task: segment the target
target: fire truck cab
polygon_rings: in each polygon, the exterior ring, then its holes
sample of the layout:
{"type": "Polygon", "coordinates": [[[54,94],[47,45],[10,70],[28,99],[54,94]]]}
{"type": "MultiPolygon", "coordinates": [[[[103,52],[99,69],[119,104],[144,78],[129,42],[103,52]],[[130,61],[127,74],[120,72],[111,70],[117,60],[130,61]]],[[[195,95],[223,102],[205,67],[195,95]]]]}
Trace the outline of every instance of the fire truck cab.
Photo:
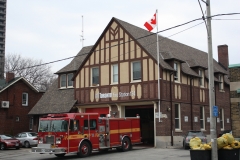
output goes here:
{"type": "Polygon", "coordinates": [[[32,147],[31,152],[34,153],[40,153],[42,154],[47,153],[56,155],[58,157],[62,157],[66,154],[71,153],[76,153],[81,157],[85,157],[90,155],[93,150],[106,150],[110,149],[115,148],[122,151],[127,151],[131,149],[133,144],[140,144],[141,142],[140,121],[140,117],[112,118],[104,117],[100,117],[98,113],[65,113],[61,114],[48,114],[48,117],[40,118],[39,125],[38,134],[38,138],[39,138],[37,147],[32,147]]]}

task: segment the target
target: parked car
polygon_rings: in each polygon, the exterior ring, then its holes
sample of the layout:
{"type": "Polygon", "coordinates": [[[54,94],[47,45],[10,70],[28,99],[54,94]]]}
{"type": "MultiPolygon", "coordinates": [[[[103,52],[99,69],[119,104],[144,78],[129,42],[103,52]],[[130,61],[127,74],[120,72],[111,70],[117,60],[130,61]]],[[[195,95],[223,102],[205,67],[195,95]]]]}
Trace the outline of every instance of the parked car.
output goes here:
{"type": "Polygon", "coordinates": [[[200,138],[202,143],[207,143],[207,139],[203,132],[201,131],[195,130],[192,130],[188,131],[186,135],[183,136],[183,145],[184,149],[188,149],[189,148],[189,144],[191,139],[196,137],[200,138]]]}
{"type": "Polygon", "coordinates": [[[222,131],[219,135],[218,133],[218,137],[220,137],[224,134],[228,133],[232,134],[232,130],[226,130],[222,131]]]}
{"type": "Polygon", "coordinates": [[[25,148],[29,148],[33,146],[37,146],[38,142],[38,138],[37,135],[39,135],[35,132],[20,132],[22,133],[18,133],[15,137],[16,139],[20,140],[20,141],[25,148]]]}
{"type": "Polygon", "coordinates": [[[4,150],[8,148],[14,148],[18,149],[22,146],[21,142],[17,139],[12,137],[13,136],[7,135],[0,135],[0,150],[4,150]]]}

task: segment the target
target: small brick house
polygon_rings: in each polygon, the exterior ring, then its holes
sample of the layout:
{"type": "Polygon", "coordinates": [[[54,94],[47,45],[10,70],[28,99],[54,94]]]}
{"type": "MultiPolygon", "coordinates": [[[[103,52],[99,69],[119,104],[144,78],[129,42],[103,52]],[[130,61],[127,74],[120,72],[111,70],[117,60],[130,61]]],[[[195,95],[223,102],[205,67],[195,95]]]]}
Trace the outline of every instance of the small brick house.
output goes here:
{"type": "Polygon", "coordinates": [[[28,82],[24,77],[16,77],[15,78],[14,73],[6,73],[6,79],[1,79],[0,82],[0,120],[1,118],[0,125],[0,134],[7,134],[14,135],[20,132],[27,131],[32,131],[33,129],[34,118],[32,116],[28,116],[28,113],[42,96],[43,92],[38,91],[35,87],[28,82]]]}

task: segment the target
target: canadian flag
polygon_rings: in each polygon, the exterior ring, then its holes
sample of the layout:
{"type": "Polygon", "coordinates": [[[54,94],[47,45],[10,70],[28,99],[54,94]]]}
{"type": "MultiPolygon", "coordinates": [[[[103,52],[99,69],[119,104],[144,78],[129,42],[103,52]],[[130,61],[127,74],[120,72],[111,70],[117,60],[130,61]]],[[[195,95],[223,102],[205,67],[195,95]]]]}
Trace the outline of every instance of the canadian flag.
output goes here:
{"type": "Polygon", "coordinates": [[[144,26],[149,30],[147,31],[150,31],[154,29],[156,27],[157,23],[156,16],[156,12],[154,15],[149,21],[145,22],[144,26]]]}

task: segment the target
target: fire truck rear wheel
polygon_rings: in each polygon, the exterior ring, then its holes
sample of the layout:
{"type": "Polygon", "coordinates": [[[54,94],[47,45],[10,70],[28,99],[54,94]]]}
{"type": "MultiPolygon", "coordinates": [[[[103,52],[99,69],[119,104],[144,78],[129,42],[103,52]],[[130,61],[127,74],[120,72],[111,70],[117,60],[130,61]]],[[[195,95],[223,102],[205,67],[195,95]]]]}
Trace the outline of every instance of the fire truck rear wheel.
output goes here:
{"type": "Polygon", "coordinates": [[[80,146],[79,151],[78,153],[79,157],[85,157],[89,156],[91,152],[91,148],[89,143],[87,141],[83,141],[80,146]]]}
{"type": "Polygon", "coordinates": [[[55,156],[60,157],[64,157],[65,155],[65,153],[61,153],[63,154],[55,154],[55,156]]]}
{"type": "Polygon", "coordinates": [[[128,137],[124,137],[126,138],[123,138],[122,143],[122,149],[123,153],[124,151],[128,151],[131,150],[132,146],[129,138],[128,137]]]}

